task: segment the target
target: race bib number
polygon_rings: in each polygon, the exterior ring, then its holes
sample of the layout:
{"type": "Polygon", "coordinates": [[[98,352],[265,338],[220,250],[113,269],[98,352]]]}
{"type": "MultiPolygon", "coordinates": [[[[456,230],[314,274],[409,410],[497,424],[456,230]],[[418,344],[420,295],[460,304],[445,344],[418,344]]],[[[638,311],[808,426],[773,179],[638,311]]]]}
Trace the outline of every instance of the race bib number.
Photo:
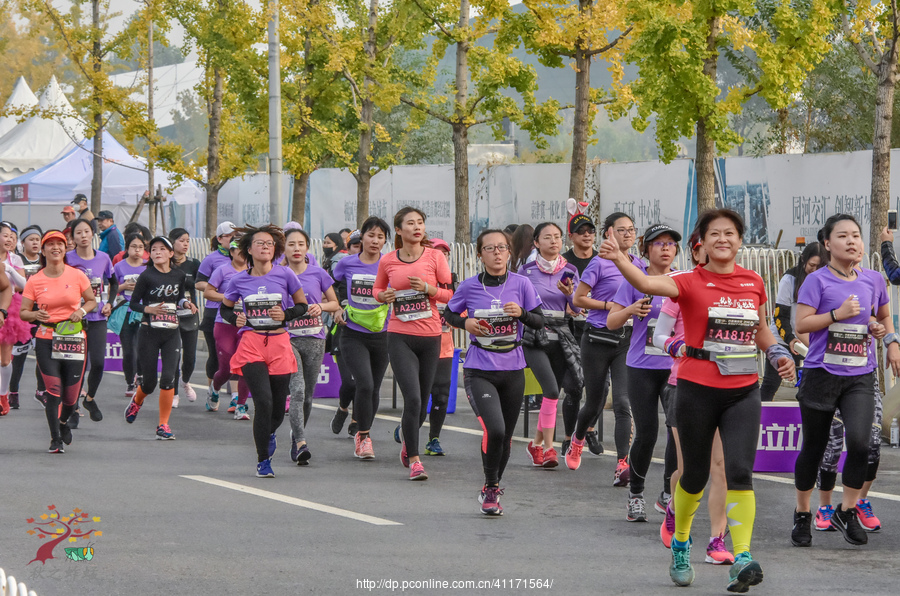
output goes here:
{"type": "Polygon", "coordinates": [[[85,358],[86,344],[84,334],[63,335],[53,332],[51,340],[51,358],[55,360],[74,360],[83,361],[85,358]]]}
{"type": "Polygon", "coordinates": [[[869,336],[867,326],[861,325],[838,323],[833,323],[828,328],[826,348],[823,358],[823,363],[852,367],[861,367],[866,365],[868,361],[869,336]]]}
{"type": "Polygon", "coordinates": [[[653,339],[658,320],[656,319],[650,319],[648,322],[647,331],[645,341],[644,351],[645,355],[658,356],[667,356],[667,353],[663,350],[656,347],[653,343],[653,339]]]}
{"type": "Polygon", "coordinates": [[[271,294],[256,294],[248,296],[244,300],[244,311],[249,325],[256,329],[275,329],[283,327],[283,323],[275,321],[269,314],[269,309],[277,305],[281,305],[282,297],[281,293],[273,293],[271,294]]]}
{"type": "Polygon", "coordinates": [[[475,338],[479,344],[488,346],[503,343],[512,343],[518,340],[518,319],[506,313],[501,309],[476,309],[473,314],[484,335],[475,338]]]}
{"type": "Polygon", "coordinates": [[[432,317],[432,312],[430,303],[424,292],[413,290],[395,290],[394,312],[395,316],[401,321],[406,322],[432,317]]]}
{"type": "Polygon", "coordinates": [[[446,321],[444,318],[444,313],[447,305],[444,303],[436,303],[436,306],[441,318],[441,329],[442,333],[446,333],[451,332],[452,328],[446,321]]]}
{"type": "MultiPolygon", "coordinates": [[[[552,320],[556,324],[561,324],[565,319],[565,311],[545,310],[543,312],[546,319],[552,320]]],[[[548,341],[553,342],[559,340],[559,336],[553,327],[547,326],[546,325],[545,330],[548,341]]]]}
{"type": "Polygon", "coordinates": [[[151,327],[163,329],[174,329],[178,328],[178,319],[176,305],[169,303],[158,303],[150,306],[159,306],[163,308],[164,312],[157,314],[149,314],[149,323],[151,327]]]}
{"type": "Polygon", "coordinates": [[[375,305],[379,304],[375,298],[373,293],[376,276],[368,274],[353,274],[351,278],[350,294],[356,304],[375,305]]]}
{"type": "Polygon", "coordinates": [[[708,311],[708,323],[703,348],[709,351],[719,353],[746,352],[756,352],[755,337],[759,323],[759,316],[756,310],[718,307],[710,307],[708,311]]]}
{"type": "Polygon", "coordinates": [[[290,334],[298,337],[315,335],[321,332],[323,328],[321,313],[311,317],[308,313],[303,316],[292,320],[288,322],[287,327],[290,334]]]}
{"type": "Polygon", "coordinates": [[[13,345],[12,350],[12,355],[15,356],[19,355],[26,354],[31,350],[34,345],[35,341],[33,337],[31,340],[26,343],[22,344],[17,344],[13,345]]]}

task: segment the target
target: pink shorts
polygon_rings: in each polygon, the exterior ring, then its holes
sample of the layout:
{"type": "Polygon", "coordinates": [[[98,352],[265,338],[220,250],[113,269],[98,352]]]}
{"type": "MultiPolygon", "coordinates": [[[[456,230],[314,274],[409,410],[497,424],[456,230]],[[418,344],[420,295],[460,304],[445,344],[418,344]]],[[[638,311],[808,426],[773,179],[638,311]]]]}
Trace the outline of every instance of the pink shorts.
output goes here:
{"type": "Polygon", "coordinates": [[[270,375],[292,374],[297,372],[297,363],[290,342],[290,335],[286,333],[267,335],[247,330],[242,333],[237,349],[230,361],[230,365],[232,374],[243,375],[242,368],[245,364],[260,362],[266,364],[270,375]]]}

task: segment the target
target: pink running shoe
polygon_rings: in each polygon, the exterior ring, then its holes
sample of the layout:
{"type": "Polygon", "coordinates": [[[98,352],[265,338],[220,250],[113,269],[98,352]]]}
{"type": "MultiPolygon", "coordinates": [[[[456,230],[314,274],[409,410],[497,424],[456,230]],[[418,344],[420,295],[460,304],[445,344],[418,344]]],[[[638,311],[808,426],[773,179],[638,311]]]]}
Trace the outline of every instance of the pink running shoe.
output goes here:
{"type": "Polygon", "coordinates": [[[870,501],[866,499],[857,500],[856,507],[858,514],[858,519],[863,528],[868,532],[874,532],[880,530],[881,526],[879,518],[874,515],[870,501]]]}
{"type": "Polygon", "coordinates": [[[127,407],[124,416],[127,423],[133,423],[142,406],[138,404],[132,399],[127,407]]]}
{"type": "Polygon", "coordinates": [[[614,476],[613,487],[628,487],[630,480],[630,467],[626,456],[618,461],[614,476]]]}
{"type": "Polygon", "coordinates": [[[832,505],[826,505],[824,506],[820,506],[817,511],[814,524],[817,531],[836,531],[830,523],[834,513],[834,509],[832,505]]]}
{"type": "Polygon", "coordinates": [[[728,564],[729,565],[733,564],[735,560],[732,554],[728,551],[723,538],[723,534],[718,536],[711,538],[707,547],[706,562],[716,565],[728,564]]]}
{"type": "Polygon", "coordinates": [[[538,467],[542,467],[544,459],[543,448],[541,445],[534,446],[533,441],[530,441],[526,448],[533,466],[538,467]]]}
{"type": "Polygon", "coordinates": [[[367,434],[365,438],[361,440],[361,434],[357,433],[355,436],[355,455],[357,458],[371,460],[369,459],[374,459],[374,451],[373,451],[371,438],[367,434]]]}
{"type": "Polygon", "coordinates": [[[489,516],[503,516],[503,509],[499,502],[499,498],[503,493],[503,489],[496,487],[484,487],[479,496],[479,501],[481,504],[481,514],[489,516]]]}
{"type": "Polygon", "coordinates": [[[665,518],[660,529],[660,536],[663,543],[666,548],[671,548],[671,544],[675,531],[675,516],[671,506],[671,501],[666,510],[665,518]]]}
{"type": "Polygon", "coordinates": [[[428,476],[424,469],[424,467],[421,462],[417,461],[411,463],[410,468],[410,473],[409,480],[414,481],[418,481],[427,480],[428,476]]]}
{"type": "Polygon", "coordinates": [[[584,440],[579,444],[574,436],[565,455],[566,466],[571,470],[576,470],[580,467],[582,451],[584,446],[584,440]]]}
{"type": "Polygon", "coordinates": [[[400,461],[404,467],[409,468],[410,464],[405,443],[403,441],[400,454],[400,461]]]}

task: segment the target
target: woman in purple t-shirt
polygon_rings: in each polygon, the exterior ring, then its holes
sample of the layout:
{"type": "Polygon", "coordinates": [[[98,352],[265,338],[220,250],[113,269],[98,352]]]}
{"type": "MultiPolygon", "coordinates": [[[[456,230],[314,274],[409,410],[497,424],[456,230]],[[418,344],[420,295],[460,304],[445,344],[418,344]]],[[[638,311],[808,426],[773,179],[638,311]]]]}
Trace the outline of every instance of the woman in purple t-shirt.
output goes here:
{"type": "Polygon", "coordinates": [[[499,230],[485,230],[477,237],[476,250],[484,265],[485,272],[462,281],[444,311],[445,322],[469,332],[471,343],[465,358],[464,373],[466,393],[473,411],[483,427],[482,458],[485,481],[479,496],[482,514],[492,516],[502,515],[499,498],[503,493],[500,482],[510,455],[511,440],[522,404],[525,385],[524,369],[526,365],[521,343],[524,327],[541,330],[545,323],[541,308],[541,300],[534,287],[525,276],[508,271],[510,240],[507,234],[499,230]]]}
{"type": "Polygon", "coordinates": [[[125,237],[125,258],[114,265],[114,270],[118,283],[118,289],[127,304],[118,306],[127,310],[119,335],[122,347],[122,369],[125,376],[126,386],[125,397],[130,398],[134,396],[136,390],[135,381],[140,372],[137,356],[137,337],[141,321],[140,313],[135,313],[130,310],[130,303],[132,292],[141,273],[146,269],[147,265],[143,258],[145,251],[145,239],[140,233],[133,233],[125,237]]]}
{"type": "Polygon", "coordinates": [[[249,227],[237,230],[243,234],[239,242],[240,252],[247,261],[249,269],[232,277],[224,293],[220,313],[223,319],[239,328],[240,338],[238,347],[231,359],[231,371],[244,377],[254,398],[253,431],[258,460],[256,473],[258,477],[274,477],[271,460],[276,448],[275,432],[283,421],[291,374],[298,370],[285,325],[292,320],[303,316],[307,311],[306,299],[297,276],[287,267],[273,264],[284,251],[285,239],[281,229],[269,223],[259,228],[249,227]],[[243,312],[236,314],[233,307],[239,299],[243,304],[243,312]]]}
{"type": "Polygon", "coordinates": [[[877,363],[868,353],[875,349],[870,336],[882,336],[889,361],[895,376],[900,375],[900,337],[894,333],[885,281],[881,275],[862,275],[855,267],[862,259],[864,248],[861,227],[852,215],[840,214],[827,218],[822,232],[825,247],[831,257],[828,266],[809,274],[800,289],[797,301],[796,332],[810,334],[810,344],[797,397],[801,410],[803,441],[795,466],[795,485],[797,497],[791,540],[795,546],[809,546],[811,542],[811,522],[810,497],[815,484],[818,468],[828,442],[832,421],[836,408],[840,408],[845,429],[847,453],[842,476],[843,488],[842,502],[833,513],[831,524],[850,544],[859,545],[867,543],[867,535],[859,523],[856,505],[866,479],[870,433],[874,412],[874,370],[877,363]]]}
{"type": "MultiPolygon", "coordinates": [[[[634,437],[630,452],[630,493],[627,508],[626,521],[637,522],[647,520],[643,491],[658,433],[658,404],[662,403],[664,413],[668,411],[666,388],[672,365],[671,358],[663,351],[653,345],[653,338],[662,305],[666,299],[658,296],[649,297],[638,291],[628,281],[623,281],[614,299],[607,321],[607,327],[618,330],[630,319],[634,325],[626,361],[628,369],[627,384],[635,430],[634,437]]],[[[671,272],[671,265],[677,254],[681,235],[665,224],[656,224],[647,229],[640,243],[641,255],[649,261],[647,275],[665,275],[671,272]]],[[[667,482],[678,465],[671,437],[667,445],[663,492],[671,494],[667,482]]]]}

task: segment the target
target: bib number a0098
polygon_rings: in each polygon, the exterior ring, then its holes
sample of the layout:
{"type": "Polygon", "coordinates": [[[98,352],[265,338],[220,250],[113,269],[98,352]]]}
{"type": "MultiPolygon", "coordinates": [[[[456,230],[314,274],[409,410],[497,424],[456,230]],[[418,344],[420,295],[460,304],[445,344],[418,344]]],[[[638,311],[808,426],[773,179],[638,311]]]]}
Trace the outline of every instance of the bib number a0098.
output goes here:
{"type": "Polygon", "coordinates": [[[303,316],[292,320],[288,322],[287,327],[290,334],[298,337],[315,335],[322,331],[323,325],[321,314],[312,316],[307,313],[303,316]]]}
{"type": "Polygon", "coordinates": [[[514,317],[508,314],[501,309],[479,309],[474,311],[473,315],[481,329],[484,336],[478,336],[474,338],[479,344],[488,346],[496,344],[517,342],[518,336],[518,320],[514,317]]]}
{"type": "Polygon", "coordinates": [[[86,345],[84,334],[63,335],[53,332],[51,340],[51,358],[55,360],[73,360],[82,361],[85,359],[86,345]]]}
{"type": "Polygon", "coordinates": [[[376,276],[369,274],[353,274],[351,278],[350,289],[350,295],[356,304],[373,305],[380,305],[374,296],[374,285],[376,276]]]}
{"type": "Polygon", "coordinates": [[[282,294],[278,293],[272,293],[270,294],[254,294],[246,297],[243,302],[244,310],[248,324],[252,327],[258,329],[276,329],[282,327],[283,323],[275,321],[269,314],[269,309],[276,305],[280,305],[282,301],[282,294]]]}
{"type": "Polygon", "coordinates": [[[854,324],[834,323],[828,327],[827,343],[823,359],[823,363],[852,367],[861,367],[866,365],[868,361],[869,336],[867,326],[854,324]]]}
{"type": "Polygon", "coordinates": [[[156,306],[161,307],[165,310],[159,314],[149,314],[149,323],[151,327],[162,329],[176,329],[179,325],[176,305],[169,303],[158,303],[150,306],[156,306]]]}
{"type": "Polygon", "coordinates": [[[410,289],[411,290],[395,290],[395,300],[393,304],[394,315],[401,321],[408,322],[428,318],[432,316],[431,304],[424,292],[410,289]]]}

